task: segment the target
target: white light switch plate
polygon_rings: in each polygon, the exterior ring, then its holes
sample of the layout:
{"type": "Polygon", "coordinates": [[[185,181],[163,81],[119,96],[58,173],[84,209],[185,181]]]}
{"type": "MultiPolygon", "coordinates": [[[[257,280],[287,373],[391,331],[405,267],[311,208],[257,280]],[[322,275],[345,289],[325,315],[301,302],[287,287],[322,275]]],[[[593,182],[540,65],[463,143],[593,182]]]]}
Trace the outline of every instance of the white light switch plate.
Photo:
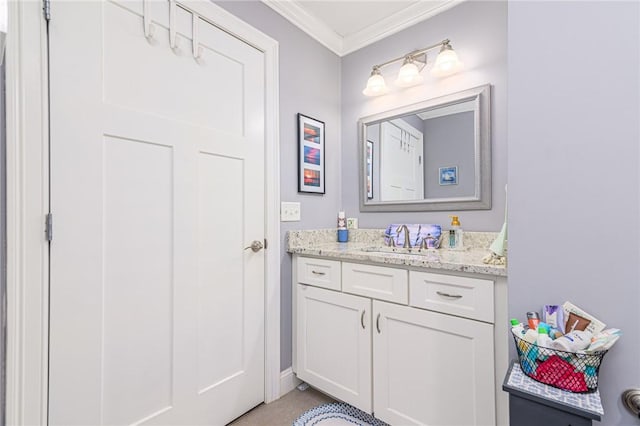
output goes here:
{"type": "Polygon", "coordinates": [[[301,221],[301,207],[299,202],[281,202],[281,222],[294,221],[301,221]]]}

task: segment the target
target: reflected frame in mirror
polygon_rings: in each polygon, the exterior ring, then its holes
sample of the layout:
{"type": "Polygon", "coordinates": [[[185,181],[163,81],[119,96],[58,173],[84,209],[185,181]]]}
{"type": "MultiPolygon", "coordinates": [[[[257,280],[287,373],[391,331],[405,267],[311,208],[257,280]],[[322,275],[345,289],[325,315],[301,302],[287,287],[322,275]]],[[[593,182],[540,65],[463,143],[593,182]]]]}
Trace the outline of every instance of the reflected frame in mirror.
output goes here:
{"type": "MultiPolygon", "coordinates": [[[[461,91],[371,115],[361,118],[358,122],[359,188],[360,212],[425,211],[474,210],[491,210],[491,126],[490,111],[491,86],[487,84],[477,87],[461,91]],[[465,196],[460,196],[411,200],[380,201],[368,198],[369,188],[367,181],[367,174],[368,166],[366,157],[367,141],[367,126],[397,119],[401,117],[447,107],[466,102],[474,102],[473,142],[474,148],[473,156],[474,170],[473,195],[465,196]]],[[[382,155],[381,149],[377,149],[378,154],[382,155]]]]}

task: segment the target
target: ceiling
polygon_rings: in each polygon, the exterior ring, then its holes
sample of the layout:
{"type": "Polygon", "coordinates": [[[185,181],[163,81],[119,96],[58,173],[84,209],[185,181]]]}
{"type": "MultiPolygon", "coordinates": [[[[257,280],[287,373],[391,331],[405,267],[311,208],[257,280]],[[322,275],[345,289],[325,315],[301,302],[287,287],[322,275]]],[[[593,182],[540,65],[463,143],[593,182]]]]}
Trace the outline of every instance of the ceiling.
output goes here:
{"type": "Polygon", "coordinates": [[[390,1],[358,0],[261,0],[270,7],[328,48],[340,56],[345,55],[442,12],[462,2],[464,0],[396,0],[390,1]]]}

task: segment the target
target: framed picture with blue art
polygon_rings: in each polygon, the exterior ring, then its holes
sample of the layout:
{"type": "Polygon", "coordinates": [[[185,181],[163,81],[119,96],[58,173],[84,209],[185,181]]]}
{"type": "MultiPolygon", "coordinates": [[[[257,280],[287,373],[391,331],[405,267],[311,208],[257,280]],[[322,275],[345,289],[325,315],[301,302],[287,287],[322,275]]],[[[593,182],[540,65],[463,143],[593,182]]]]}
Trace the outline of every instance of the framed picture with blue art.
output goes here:
{"type": "Polygon", "coordinates": [[[448,167],[439,167],[439,185],[458,185],[458,170],[457,166],[450,166],[448,167]]]}
{"type": "Polygon", "coordinates": [[[298,116],[298,191],[301,192],[325,194],[325,147],[324,122],[312,118],[299,113],[298,116]]]}

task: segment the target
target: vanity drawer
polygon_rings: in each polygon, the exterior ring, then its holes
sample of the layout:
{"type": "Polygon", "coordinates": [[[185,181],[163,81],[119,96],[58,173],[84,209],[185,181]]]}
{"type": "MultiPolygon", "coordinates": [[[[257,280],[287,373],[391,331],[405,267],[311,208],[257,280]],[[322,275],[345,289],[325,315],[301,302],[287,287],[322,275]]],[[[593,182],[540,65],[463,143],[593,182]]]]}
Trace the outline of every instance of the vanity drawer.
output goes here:
{"type": "Polygon", "coordinates": [[[341,290],[340,267],[340,262],[331,260],[319,259],[303,257],[297,257],[297,282],[339,291],[341,290]]]}
{"type": "Polygon", "coordinates": [[[468,318],[490,323],[494,323],[494,303],[493,290],[494,284],[492,280],[456,276],[414,271],[410,271],[410,280],[409,303],[412,306],[468,318]]]}
{"type": "Polygon", "coordinates": [[[358,295],[367,296],[376,299],[405,304],[408,303],[408,270],[343,262],[342,265],[342,278],[343,291],[358,295]]]}

